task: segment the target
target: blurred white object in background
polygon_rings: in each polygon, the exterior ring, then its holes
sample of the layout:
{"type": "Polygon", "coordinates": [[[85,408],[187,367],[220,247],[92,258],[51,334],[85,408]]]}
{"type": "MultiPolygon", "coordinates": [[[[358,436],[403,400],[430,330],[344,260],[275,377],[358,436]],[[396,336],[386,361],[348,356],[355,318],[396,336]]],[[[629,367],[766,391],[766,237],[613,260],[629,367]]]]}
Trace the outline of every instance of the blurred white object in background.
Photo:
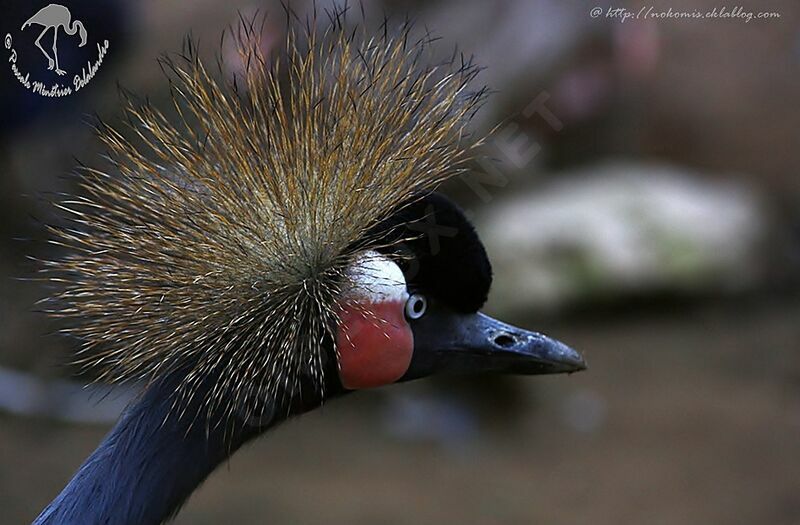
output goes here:
{"type": "Polygon", "coordinates": [[[758,197],[752,190],[732,182],[708,181],[684,168],[627,162],[615,162],[556,175],[550,184],[493,202],[476,220],[495,269],[495,281],[490,299],[490,310],[507,313],[520,312],[531,308],[554,309],[578,301],[632,294],[663,293],[710,293],[743,291],[757,283],[759,275],[759,248],[766,234],[767,221],[758,197]]]}
{"type": "Polygon", "coordinates": [[[116,420],[124,408],[135,395],[135,389],[131,387],[119,387],[112,392],[111,386],[96,384],[88,385],[84,383],[62,379],[46,380],[28,373],[0,367],[0,411],[18,415],[51,419],[74,423],[110,423],[116,420]]]}

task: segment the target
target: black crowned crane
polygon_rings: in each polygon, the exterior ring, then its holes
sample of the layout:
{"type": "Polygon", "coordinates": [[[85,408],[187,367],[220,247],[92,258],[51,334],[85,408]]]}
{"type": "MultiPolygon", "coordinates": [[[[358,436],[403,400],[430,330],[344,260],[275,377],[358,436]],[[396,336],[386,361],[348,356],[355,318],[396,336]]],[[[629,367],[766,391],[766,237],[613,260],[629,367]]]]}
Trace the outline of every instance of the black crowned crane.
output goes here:
{"type": "Polygon", "coordinates": [[[478,142],[466,132],[466,124],[484,97],[485,90],[469,91],[476,69],[460,58],[435,68],[422,66],[429,41],[413,39],[409,25],[402,25],[393,37],[387,23],[375,36],[343,28],[341,12],[335,12],[325,30],[290,31],[287,56],[269,61],[253,46],[252,26],[244,25],[239,44],[246,73],[234,81],[216,80],[192,52],[167,63],[179,118],[176,124],[151,107],[131,102],[127,110],[135,141],[109,126],[99,129],[114,170],[85,169],[80,175],[81,193],[55,203],[64,213],[66,224],[53,228],[54,241],[70,250],[63,259],[43,263],[46,277],[63,287],[53,299],[52,313],[73,321],[65,330],[84,342],[78,360],[95,371],[100,381],[142,381],[146,387],[62,491],[36,519],[35,524],[114,525],[154,525],[168,520],[207,476],[242,445],[290,417],[350,392],[439,374],[489,372],[527,374],[573,372],[586,367],[579,353],[539,333],[511,326],[480,313],[491,285],[491,267],[479,237],[457,206],[431,189],[448,177],[461,172],[478,142]]]}

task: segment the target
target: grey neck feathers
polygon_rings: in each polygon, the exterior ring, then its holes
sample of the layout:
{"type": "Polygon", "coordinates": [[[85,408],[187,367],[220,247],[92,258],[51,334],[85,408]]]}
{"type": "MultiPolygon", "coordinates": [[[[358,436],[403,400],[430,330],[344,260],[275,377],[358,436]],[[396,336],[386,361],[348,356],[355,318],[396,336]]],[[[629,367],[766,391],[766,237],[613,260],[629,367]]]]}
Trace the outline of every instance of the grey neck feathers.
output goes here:
{"type": "Polygon", "coordinates": [[[189,417],[168,417],[175,381],[165,380],[153,385],[123,413],[118,422],[58,496],[48,505],[35,521],[33,525],[158,525],[174,515],[192,492],[216,467],[244,443],[273,425],[274,421],[262,426],[245,425],[226,436],[222,425],[208,432],[206,422],[200,418],[192,423],[189,417]]]}

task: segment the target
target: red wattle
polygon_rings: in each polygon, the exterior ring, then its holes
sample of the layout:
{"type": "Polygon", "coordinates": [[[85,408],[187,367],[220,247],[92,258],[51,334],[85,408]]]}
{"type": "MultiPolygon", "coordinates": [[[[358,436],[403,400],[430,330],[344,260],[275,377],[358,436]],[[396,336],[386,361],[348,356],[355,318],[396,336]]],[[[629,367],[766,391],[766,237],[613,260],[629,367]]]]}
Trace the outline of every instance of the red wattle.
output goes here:
{"type": "Polygon", "coordinates": [[[404,316],[404,301],[381,301],[373,303],[360,302],[343,307],[340,314],[340,324],[338,328],[336,340],[339,360],[339,375],[344,387],[352,390],[376,387],[392,383],[402,377],[408,369],[413,352],[413,334],[404,316]]]}

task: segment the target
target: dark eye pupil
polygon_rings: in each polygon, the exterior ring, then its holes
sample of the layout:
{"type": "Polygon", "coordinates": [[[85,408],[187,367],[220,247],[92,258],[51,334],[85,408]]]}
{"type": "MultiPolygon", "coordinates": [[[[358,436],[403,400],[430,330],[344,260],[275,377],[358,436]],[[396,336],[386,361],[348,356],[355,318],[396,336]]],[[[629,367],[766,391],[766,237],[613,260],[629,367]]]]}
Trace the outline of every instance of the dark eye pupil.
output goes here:
{"type": "Polygon", "coordinates": [[[422,300],[419,299],[415,301],[415,302],[412,306],[413,312],[416,313],[420,313],[423,309],[424,305],[422,300]]]}

